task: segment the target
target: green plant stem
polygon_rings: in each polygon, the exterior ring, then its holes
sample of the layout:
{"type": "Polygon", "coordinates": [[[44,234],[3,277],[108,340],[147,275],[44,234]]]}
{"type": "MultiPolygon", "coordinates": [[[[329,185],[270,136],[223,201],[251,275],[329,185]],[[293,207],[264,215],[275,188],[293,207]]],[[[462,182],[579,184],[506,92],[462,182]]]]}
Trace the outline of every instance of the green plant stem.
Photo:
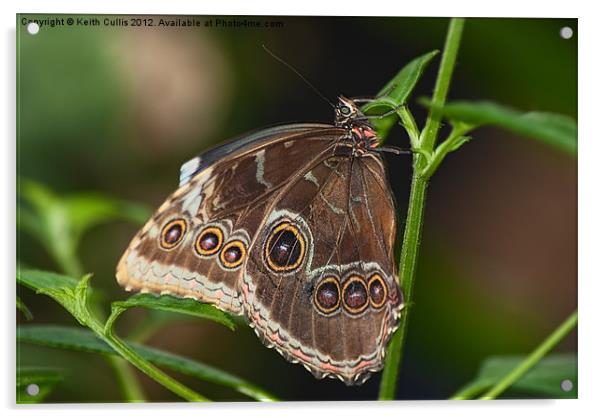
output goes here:
{"type": "MultiPolygon", "coordinates": [[[[403,348],[407,332],[410,309],[413,301],[412,296],[422,228],[427,185],[429,180],[420,174],[428,162],[423,153],[416,153],[414,157],[414,166],[409,203],[399,268],[401,284],[404,292],[405,306],[401,316],[400,328],[394,334],[387,350],[387,359],[382,376],[379,394],[379,400],[391,400],[395,398],[398,376],[402,358],[403,348]]],[[[450,22],[444,51],[432,100],[443,105],[447,96],[463,28],[464,19],[454,17],[450,22]]],[[[428,116],[425,127],[422,132],[418,147],[428,154],[433,152],[440,123],[441,115],[431,111],[428,116]]]]}
{"type": "Polygon", "coordinates": [[[471,138],[463,135],[473,127],[469,126],[462,126],[460,127],[454,127],[448,138],[439,145],[436,148],[432,154],[428,154],[428,162],[423,169],[421,173],[421,176],[428,180],[437,169],[447,155],[448,154],[456,149],[471,138]]]}
{"type": "Polygon", "coordinates": [[[104,326],[96,320],[91,318],[86,325],[93,331],[112,348],[126,360],[163,386],[177,395],[189,401],[200,402],[205,402],[209,400],[172,378],[150,363],[129,347],[120,339],[113,334],[110,328],[105,330],[104,326]]]}
{"type": "Polygon", "coordinates": [[[117,378],[120,389],[126,400],[130,402],[145,402],[146,400],[144,393],[143,393],[134,373],[134,371],[124,359],[114,356],[108,356],[107,360],[112,367],[117,378]],[[131,383],[135,381],[135,385],[131,383]]]}
{"type": "Polygon", "coordinates": [[[113,326],[116,319],[128,308],[122,307],[114,307],[104,326],[99,323],[97,324],[103,330],[92,329],[97,333],[99,332],[109,344],[113,348],[127,360],[149,376],[173,392],[187,400],[198,402],[208,401],[210,400],[181,384],[164,373],[128,347],[123,341],[114,335],[113,330],[113,326]]]}
{"type": "Polygon", "coordinates": [[[559,326],[522,362],[509,373],[493,387],[481,397],[478,399],[487,400],[495,399],[497,397],[532,368],[570,332],[574,329],[577,324],[577,311],[575,311],[559,326]]]}
{"type": "MultiPolygon", "coordinates": [[[[107,357],[107,361],[113,370],[117,379],[119,387],[125,401],[130,402],[143,402],[145,398],[143,390],[130,365],[122,359],[111,357],[107,357]]],[[[61,268],[64,273],[72,277],[81,277],[83,269],[80,261],[73,251],[55,251],[49,246],[50,253],[53,254],[55,260],[61,268]]],[[[100,311],[100,307],[92,306],[92,311],[100,311]]]]}
{"type": "Polygon", "coordinates": [[[434,107],[430,109],[424,129],[422,133],[421,147],[428,150],[432,151],[434,147],[439,129],[442,115],[440,110],[438,109],[444,105],[449,88],[456,60],[464,25],[465,19],[461,18],[451,18],[449,26],[445,46],[432,99],[434,107]]]}
{"type": "Polygon", "coordinates": [[[141,402],[145,401],[144,393],[139,381],[133,372],[133,370],[130,365],[122,359],[113,357],[108,357],[107,360],[113,369],[117,378],[121,392],[125,400],[129,402],[141,402]]]}
{"type": "Polygon", "coordinates": [[[402,312],[400,327],[393,336],[387,349],[387,359],[383,372],[380,388],[379,399],[384,400],[394,400],[402,357],[403,347],[407,330],[410,304],[412,300],[413,282],[418,253],[422,225],[427,182],[418,175],[416,170],[412,182],[409,207],[406,222],[400,266],[400,275],[405,301],[405,306],[402,312]]]}
{"type": "Polygon", "coordinates": [[[413,149],[419,147],[419,137],[420,133],[413,116],[411,112],[404,106],[396,112],[400,119],[405,129],[409,136],[411,145],[413,149]]]}

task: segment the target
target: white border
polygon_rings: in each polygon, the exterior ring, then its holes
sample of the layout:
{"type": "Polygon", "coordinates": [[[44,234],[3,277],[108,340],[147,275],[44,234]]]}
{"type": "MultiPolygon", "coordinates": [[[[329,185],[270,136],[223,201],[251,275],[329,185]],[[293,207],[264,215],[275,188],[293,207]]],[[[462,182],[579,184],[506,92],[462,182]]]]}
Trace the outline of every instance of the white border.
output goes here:
{"type": "Polygon", "coordinates": [[[244,0],[237,0],[196,3],[185,0],[155,1],[133,0],[107,0],[100,2],[75,2],[68,0],[56,0],[49,2],[38,0],[22,0],[13,13],[38,13],[45,11],[52,13],[68,13],[143,14],[164,14],[267,15],[320,15],[343,16],[434,16],[446,17],[453,16],[478,17],[560,17],[569,18],[587,15],[586,8],[570,2],[554,0],[545,1],[545,5],[535,3],[531,4],[524,0],[508,0],[483,6],[483,2],[474,0],[436,1],[404,2],[397,4],[388,0],[371,0],[367,2],[356,2],[349,0],[332,0],[327,2],[318,0],[308,0],[282,3],[278,1],[256,0],[252,2],[244,0]]]}
{"type": "Polygon", "coordinates": [[[8,4],[2,2],[3,41],[2,90],[6,94],[1,103],[4,132],[1,192],[4,199],[1,218],[5,239],[2,254],[6,322],[4,340],[0,347],[5,361],[1,392],[8,416],[40,413],[47,417],[103,417],[115,411],[123,411],[130,415],[161,417],[175,410],[179,416],[198,416],[205,413],[213,417],[231,417],[235,414],[268,417],[320,415],[359,416],[374,413],[384,416],[407,416],[418,417],[444,414],[451,417],[506,417],[527,412],[543,414],[547,417],[591,416],[590,411],[599,411],[600,365],[601,347],[599,310],[602,278],[599,259],[602,206],[598,181],[602,138],[599,112],[601,92],[599,80],[602,68],[600,64],[600,16],[590,4],[562,1],[529,2],[525,0],[506,0],[502,2],[489,2],[462,0],[431,2],[424,0],[418,2],[382,0],[355,2],[350,0],[329,2],[308,0],[291,2],[261,1],[218,1],[210,3],[193,2],[189,0],[166,0],[162,2],[114,0],[99,2],[46,1],[38,0],[8,4]],[[13,198],[15,190],[15,17],[16,12],[135,14],[152,13],[179,14],[339,15],[359,16],[376,15],[419,16],[556,17],[579,17],[579,129],[580,135],[579,158],[579,302],[580,317],[579,334],[579,401],[414,402],[355,403],[345,402],[284,403],[276,405],[232,404],[192,405],[180,404],[132,405],[48,405],[37,407],[14,407],[14,315],[15,211],[13,198]]]}

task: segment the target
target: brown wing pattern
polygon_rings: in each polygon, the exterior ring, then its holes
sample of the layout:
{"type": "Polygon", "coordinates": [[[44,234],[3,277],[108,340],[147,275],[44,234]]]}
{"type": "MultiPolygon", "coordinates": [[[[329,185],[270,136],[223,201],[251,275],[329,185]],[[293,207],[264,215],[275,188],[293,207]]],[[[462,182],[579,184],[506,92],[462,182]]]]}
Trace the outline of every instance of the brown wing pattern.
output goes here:
{"type": "Polygon", "coordinates": [[[375,152],[354,156],[351,147],[340,140],[346,130],[301,124],[295,130],[281,128],[259,135],[260,139],[227,145],[225,155],[215,150],[197,158],[199,167],[183,172],[181,187],[168,198],[133,239],[117,266],[117,281],[129,290],[187,297],[214,304],[225,311],[246,315],[264,343],[275,348],[289,360],[301,363],[317,377],[336,376],[348,384],[360,384],[373,372],[382,368],[385,344],[396,328],[403,303],[396,277],[393,253],[395,234],[395,210],[381,158],[375,152]]]}
{"type": "Polygon", "coordinates": [[[241,276],[243,257],[248,251],[252,238],[261,222],[261,212],[256,209],[270,200],[270,195],[274,194],[287,185],[290,178],[330,152],[331,145],[340,134],[340,130],[315,128],[293,134],[279,134],[259,144],[252,144],[202,170],[171,195],[133,239],[117,266],[117,281],[128,290],[165,294],[187,297],[214,304],[221,309],[235,313],[242,313],[240,298],[237,284],[241,276]],[[226,259],[230,252],[241,257],[234,263],[228,263],[226,259]],[[204,244],[218,244],[208,251],[203,250],[200,238],[206,238],[204,244]],[[163,242],[166,238],[174,239],[174,245],[163,242]]]}
{"type": "Polygon", "coordinates": [[[381,369],[387,340],[397,327],[402,301],[397,282],[392,250],[395,237],[395,213],[382,162],[378,156],[368,153],[365,157],[333,156],[309,171],[267,210],[265,223],[258,231],[247,263],[242,286],[244,308],[257,333],[266,345],[274,347],[289,360],[301,363],[317,377],[336,376],[348,384],[360,384],[374,371],[381,369]]]}

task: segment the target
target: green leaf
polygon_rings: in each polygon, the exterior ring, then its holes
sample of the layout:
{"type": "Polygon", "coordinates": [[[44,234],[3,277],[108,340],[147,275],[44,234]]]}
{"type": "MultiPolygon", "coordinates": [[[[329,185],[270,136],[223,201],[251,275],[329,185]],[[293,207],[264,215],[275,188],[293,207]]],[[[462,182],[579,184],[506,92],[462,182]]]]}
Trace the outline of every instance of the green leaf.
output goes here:
{"type": "Polygon", "coordinates": [[[452,125],[452,130],[447,138],[437,146],[434,153],[430,154],[426,154],[427,165],[423,169],[420,174],[424,179],[429,179],[437,169],[444,159],[449,153],[458,150],[463,145],[472,139],[471,137],[463,135],[475,127],[474,126],[461,122],[454,122],[452,125]]]}
{"type": "Polygon", "coordinates": [[[46,249],[63,271],[75,276],[80,276],[82,269],[75,255],[76,243],[70,230],[70,223],[67,209],[62,201],[48,189],[40,184],[26,179],[18,179],[18,190],[19,196],[24,202],[19,202],[17,212],[17,227],[26,231],[46,249]]]}
{"type": "Polygon", "coordinates": [[[37,403],[41,402],[50,394],[53,389],[63,378],[61,370],[46,368],[22,367],[17,369],[16,387],[17,391],[17,404],[37,403]],[[37,393],[31,392],[36,391],[37,393]]]}
{"type": "Polygon", "coordinates": [[[404,66],[395,77],[390,80],[378,93],[376,97],[386,94],[386,97],[390,98],[399,104],[405,103],[426,68],[431,61],[439,52],[438,50],[434,50],[416,58],[404,66]]]}
{"type": "Polygon", "coordinates": [[[116,199],[107,196],[100,193],[81,193],[65,197],[65,204],[71,224],[71,230],[77,243],[83,234],[94,226],[116,220],[126,220],[139,225],[143,224],[151,215],[151,211],[145,206],[139,204],[116,199]]]}
{"type": "Polygon", "coordinates": [[[230,315],[216,308],[215,306],[190,299],[179,298],[168,295],[159,296],[148,294],[136,294],[125,301],[115,302],[112,304],[112,308],[121,312],[126,309],[136,307],[178,313],[211,320],[227,327],[234,332],[236,325],[230,315]]]}
{"type": "Polygon", "coordinates": [[[18,274],[17,281],[30,287],[38,292],[50,296],[58,302],[76,318],[80,324],[87,326],[91,329],[125,359],[162,385],[183,398],[190,401],[208,401],[208,399],[183,385],[161,371],[141,357],[119,338],[113,335],[110,326],[102,325],[88,309],[88,302],[90,290],[88,285],[91,275],[84,276],[79,282],[69,277],[46,272],[21,269],[18,274]]]}
{"type": "Polygon", "coordinates": [[[142,224],[150,215],[150,210],[140,204],[128,202],[112,198],[99,193],[79,193],[62,197],[57,195],[43,185],[28,179],[19,179],[18,185],[19,197],[24,201],[19,203],[17,218],[17,226],[26,231],[42,245],[54,259],[64,272],[73,276],[80,276],[83,272],[76,255],[76,250],[83,235],[92,228],[100,224],[121,219],[131,221],[137,224],[142,224]]]}
{"type": "MultiPolygon", "coordinates": [[[[157,366],[164,367],[192,376],[202,380],[231,388],[256,400],[267,400],[271,401],[278,400],[273,395],[254,385],[238,377],[195,360],[173,354],[132,342],[125,342],[143,358],[157,366]]],[[[17,341],[52,347],[77,350],[108,355],[116,355],[113,349],[96,337],[94,333],[86,330],[72,327],[56,326],[38,326],[26,325],[17,327],[17,341]]]]}
{"type": "Polygon", "coordinates": [[[90,275],[85,276],[79,281],[67,276],[55,273],[43,271],[26,269],[17,269],[17,282],[30,288],[39,294],[43,294],[49,296],[60,304],[68,311],[82,324],[86,324],[89,318],[89,314],[85,306],[88,289],[88,282],[90,275]]]}
{"type": "MultiPolygon", "coordinates": [[[[395,109],[406,102],[426,68],[431,61],[439,52],[437,49],[416,58],[404,66],[378,93],[377,97],[385,95],[369,103],[362,108],[363,112],[370,113],[383,113],[384,110],[395,109]]],[[[386,118],[372,120],[378,131],[381,138],[385,138],[396,120],[395,116],[391,116],[386,118]]]]}
{"type": "MultiPolygon", "coordinates": [[[[487,101],[474,102],[462,101],[448,103],[439,109],[443,115],[453,122],[458,121],[471,124],[475,126],[492,125],[538,140],[548,145],[573,155],[577,153],[577,124],[572,118],[562,115],[543,112],[534,112],[524,113],[496,103],[487,101]]],[[[428,107],[432,107],[432,103],[427,99],[422,98],[419,102],[428,107]]]]}
{"type": "Polygon", "coordinates": [[[29,309],[20,298],[17,294],[16,299],[16,306],[19,311],[23,314],[28,321],[33,319],[33,315],[29,309]]]}
{"type": "Polygon", "coordinates": [[[17,269],[17,282],[30,288],[38,293],[42,293],[47,295],[53,297],[50,293],[58,292],[59,293],[74,293],[78,283],[78,280],[68,276],[52,272],[23,268],[17,269]]]}
{"type": "MultiPolygon", "coordinates": [[[[510,387],[514,391],[532,395],[538,395],[551,398],[567,398],[572,399],[577,397],[577,359],[575,354],[551,354],[543,359],[510,387]],[[568,378],[572,383],[572,388],[568,391],[562,390],[561,383],[568,378]]],[[[468,397],[474,397],[492,386],[505,376],[524,360],[524,356],[498,356],[487,359],[482,365],[476,378],[461,389],[454,397],[464,399],[468,397]]]]}

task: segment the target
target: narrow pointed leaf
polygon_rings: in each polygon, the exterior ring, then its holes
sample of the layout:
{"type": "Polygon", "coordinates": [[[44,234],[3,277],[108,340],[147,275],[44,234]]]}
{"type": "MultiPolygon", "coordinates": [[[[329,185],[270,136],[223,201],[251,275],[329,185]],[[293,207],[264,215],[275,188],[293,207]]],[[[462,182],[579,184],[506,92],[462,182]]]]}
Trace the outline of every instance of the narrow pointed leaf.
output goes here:
{"type": "Polygon", "coordinates": [[[19,404],[41,403],[52,391],[58,382],[64,379],[60,370],[47,368],[29,367],[19,367],[17,370],[16,384],[17,396],[16,402],[19,404]]]}
{"type": "MultiPolygon", "coordinates": [[[[443,115],[453,122],[458,121],[472,124],[476,126],[491,125],[506,129],[517,134],[532,138],[575,156],[577,150],[577,124],[573,119],[564,115],[542,112],[532,112],[524,113],[503,105],[487,101],[474,102],[458,101],[449,103],[439,109],[443,115]]],[[[432,107],[432,103],[424,98],[419,101],[426,106],[432,107]]]]}
{"type": "MultiPolygon", "coordinates": [[[[213,383],[228,387],[257,400],[268,401],[278,400],[273,395],[258,387],[236,376],[198,361],[135,343],[126,341],[127,345],[148,361],[158,366],[167,368],[213,383]]],[[[96,337],[93,332],[80,328],[60,326],[38,326],[26,325],[17,327],[17,340],[21,342],[58,348],[68,349],[110,355],[116,355],[112,348],[96,337]]]]}
{"type": "Polygon", "coordinates": [[[411,93],[428,65],[431,61],[439,52],[438,50],[434,50],[418,57],[411,61],[402,68],[395,77],[390,80],[379,92],[376,97],[386,94],[384,95],[399,104],[404,104],[411,93]]]}
{"type": "Polygon", "coordinates": [[[43,271],[26,269],[18,269],[16,277],[18,283],[30,288],[39,294],[43,294],[52,298],[75,316],[77,310],[75,300],[75,292],[78,282],[71,277],[55,273],[43,271]]]}
{"type": "Polygon", "coordinates": [[[148,208],[140,204],[113,198],[100,193],[77,193],[65,196],[60,196],[45,186],[33,180],[20,178],[18,182],[19,200],[17,216],[17,226],[28,233],[42,245],[54,259],[63,271],[74,276],[79,276],[82,272],[81,266],[77,260],[77,248],[82,237],[87,231],[98,225],[117,220],[126,220],[140,225],[150,216],[151,212],[148,208]]]}
{"type": "MultiPolygon", "coordinates": [[[[377,95],[378,99],[365,105],[362,109],[365,112],[372,114],[383,113],[388,110],[393,109],[406,102],[431,60],[440,52],[437,49],[416,58],[407,64],[381,89],[377,95]]],[[[383,119],[373,119],[373,122],[378,131],[381,138],[385,138],[397,118],[393,115],[383,119]]]]}
{"type": "Polygon", "coordinates": [[[236,330],[236,325],[232,319],[231,316],[209,304],[203,303],[190,299],[179,298],[168,295],[159,296],[148,294],[137,294],[124,301],[114,302],[112,306],[121,310],[137,307],[178,313],[211,320],[227,327],[232,330],[236,330]]]}
{"type": "MultiPolygon", "coordinates": [[[[530,395],[552,398],[568,398],[572,399],[577,397],[577,359],[575,354],[552,354],[543,359],[510,387],[513,391],[530,395]],[[562,382],[566,380],[570,380],[572,387],[567,391],[562,389],[562,382]]],[[[470,394],[474,397],[488,389],[505,376],[525,359],[521,356],[499,356],[487,359],[483,364],[474,380],[465,385],[455,396],[463,397],[462,394],[470,394]]]]}

